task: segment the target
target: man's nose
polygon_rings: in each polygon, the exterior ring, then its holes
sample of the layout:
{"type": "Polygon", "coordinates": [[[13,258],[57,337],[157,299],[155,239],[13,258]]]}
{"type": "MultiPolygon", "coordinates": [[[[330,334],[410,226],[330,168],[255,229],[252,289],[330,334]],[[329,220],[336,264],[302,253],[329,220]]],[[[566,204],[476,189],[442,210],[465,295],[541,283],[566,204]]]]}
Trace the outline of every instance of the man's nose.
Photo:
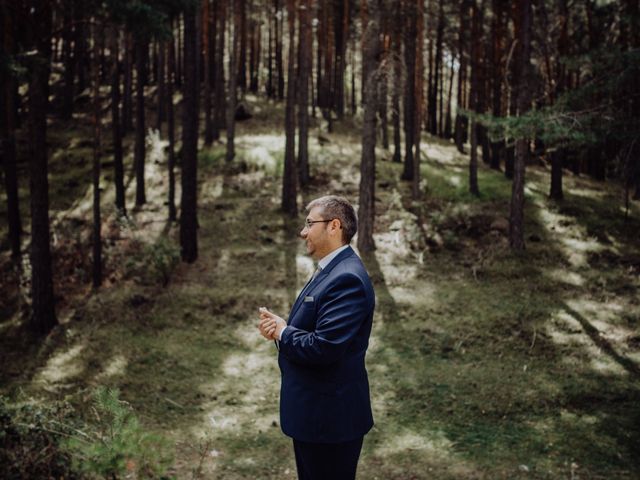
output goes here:
{"type": "Polygon", "coordinates": [[[306,239],[307,235],[307,228],[306,226],[300,231],[299,236],[302,239],[306,239]]]}

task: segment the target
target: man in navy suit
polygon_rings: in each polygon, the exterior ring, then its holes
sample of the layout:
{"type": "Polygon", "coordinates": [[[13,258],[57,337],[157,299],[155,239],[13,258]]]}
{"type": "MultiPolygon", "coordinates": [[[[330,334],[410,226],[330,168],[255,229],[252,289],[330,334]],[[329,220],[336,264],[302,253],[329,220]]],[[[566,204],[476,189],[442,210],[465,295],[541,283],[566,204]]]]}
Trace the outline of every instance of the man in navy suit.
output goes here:
{"type": "Polygon", "coordinates": [[[300,293],[291,310],[288,322],[264,308],[260,309],[259,331],[266,339],[274,339],[279,349],[278,361],[281,371],[280,421],[283,432],[292,438],[299,480],[354,480],[364,436],[373,426],[367,373],[365,367],[365,356],[372,326],[375,301],[374,291],[370,279],[362,262],[349,245],[357,230],[357,221],[354,209],[345,198],[334,196],[325,196],[312,201],[307,207],[308,214],[300,236],[306,243],[307,253],[318,262],[318,269],[300,293]]]}

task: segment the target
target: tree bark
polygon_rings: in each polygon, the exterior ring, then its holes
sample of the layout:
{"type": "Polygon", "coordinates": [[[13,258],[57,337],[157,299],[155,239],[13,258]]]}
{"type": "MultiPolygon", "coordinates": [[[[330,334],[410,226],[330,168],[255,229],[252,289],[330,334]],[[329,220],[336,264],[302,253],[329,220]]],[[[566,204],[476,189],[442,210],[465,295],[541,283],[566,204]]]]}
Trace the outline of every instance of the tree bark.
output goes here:
{"type": "Polygon", "coordinates": [[[58,322],[55,314],[52,267],[50,244],[48,181],[47,137],[48,84],[50,71],[51,45],[50,38],[52,17],[50,0],[40,1],[32,0],[31,12],[34,32],[31,32],[36,53],[32,59],[29,83],[28,124],[29,137],[31,149],[29,159],[31,217],[31,255],[32,313],[29,323],[29,330],[38,336],[48,333],[58,322]]]}
{"type": "Polygon", "coordinates": [[[197,149],[198,127],[198,103],[197,50],[197,31],[195,6],[186,6],[184,12],[184,98],[183,105],[182,152],[181,164],[182,168],[181,182],[182,186],[181,193],[180,235],[181,255],[182,260],[188,263],[194,262],[198,256],[197,225],[197,149]]]}
{"type": "MultiPolygon", "coordinates": [[[[73,23],[73,4],[66,13],[65,11],[64,19],[63,34],[62,32],[63,42],[64,82],[64,86],[62,94],[62,109],[61,116],[64,120],[72,118],[74,94],[76,65],[73,47],[74,30],[73,23]]],[[[10,27],[10,25],[5,25],[5,32],[10,27]]]]}
{"type": "Polygon", "coordinates": [[[116,193],[115,200],[115,204],[120,214],[126,216],[126,203],[124,181],[123,150],[122,141],[122,128],[120,120],[120,84],[119,63],[118,59],[119,55],[119,30],[117,26],[112,27],[111,48],[112,61],[111,82],[111,103],[112,125],[112,139],[114,155],[114,181],[116,193]]]}
{"type": "Polygon", "coordinates": [[[210,43],[211,27],[211,13],[209,0],[203,0],[202,5],[203,29],[203,48],[204,88],[204,103],[203,101],[205,126],[204,137],[204,146],[210,146],[213,140],[213,124],[212,113],[211,90],[211,57],[213,53],[209,50],[210,43]]]}
{"type": "Polygon", "coordinates": [[[122,106],[122,133],[124,135],[133,130],[133,102],[132,97],[133,75],[133,48],[132,33],[125,33],[125,40],[124,67],[124,82],[122,106]]]}
{"type": "MultiPolygon", "coordinates": [[[[482,4],[479,8],[476,0],[472,0],[472,34],[473,44],[471,55],[471,78],[470,101],[470,108],[477,113],[478,108],[479,86],[479,61],[481,40],[482,36],[481,31],[481,12],[482,4]]],[[[479,196],[479,192],[477,172],[478,166],[477,152],[478,140],[478,122],[474,119],[471,123],[471,146],[469,170],[469,190],[472,195],[479,196]]]]}
{"type": "Polygon", "coordinates": [[[299,182],[301,187],[308,185],[310,178],[308,148],[309,114],[308,112],[309,102],[309,79],[311,68],[312,59],[311,14],[311,0],[301,0],[299,8],[299,19],[298,74],[298,122],[299,126],[298,155],[299,182]]]}
{"type": "MultiPolygon", "coordinates": [[[[238,75],[234,72],[237,72],[239,40],[239,36],[240,32],[236,12],[230,12],[233,26],[233,37],[231,40],[231,49],[229,61],[229,76],[227,97],[226,118],[226,162],[232,161],[235,156],[235,115],[237,104],[237,83],[238,75]]],[[[236,10],[239,5],[235,5],[236,10]]]]}
{"type": "Polygon", "coordinates": [[[456,117],[455,121],[454,136],[457,149],[460,153],[464,153],[464,145],[467,139],[468,119],[461,111],[465,108],[464,95],[467,68],[466,57],[466,33],[468,30],[467,19],[467,15],[469,7],[469,0],[463,0],[460,2],[459,19],[458,48],[459,60],[460,64],[458,76],[457,101],[456,117]]]}
{"type": "MultiPolygon", "coordinates": [[[[15,129],[16,129],[16,96],[18,92],[16,79],[12,72],[5,70],[0,77],[0,99],[3,99],[3,106],[0,111],[0,135],[2,162],[4,169],[4,178],[7,201],[7,215],[10,246],[13,258],[17,259],[21,253],[22,222],[19,207],[18,181],[17,176],[15,129]]],[[[4,53],[10,57],[15,55],[15,42],[12,19],[7,2],[2,2],[0,16],[4,32],[2,40],[4,53]]]]}
{"type": "Polygon", "coordinates": [[[295,68],[295,0],[287,0],[289,35],[288,73],[287,84],[287,93],[285,113],[285,144],[284,167],[282,195],[282,210],[291,217],[297,216],[297,177],[295,159],[295,91],[296,87],[295,68]]]}
{"type": "Polygon", "coordinates": [[[285,82],[284,75],[283,56],[282,52],[283,48],[283,35],[282,14],[280,11],[279,0],[274,0],[275,18],[275,52],[276,58],[275,58],[277,74],[277,98],[281,100],[284,99],[284,90],[285,82]]]}
{"type": "Polygon", "coordinates": [[[367,0],[368,18],[367,24],[364,28],[362,45],[363,73],[364,82],[363,101],[364,114],[362,136],[361,177],[359,190],[358,231],[357,246],[360,252],[369,252],[375,250],[373,235],[375,216],[375,155],[376,133],[376,113],[378,109],[377,88],[379,62],[382,49],[379,36],[380,26],[380,0],[367,0]]]}
{"type": "Polygon", "coordinates": [[[392,112],[393,139],[394,143],[393,163],[402,163],[401,146],[400,106],[400,100],[402,85],[402,60],[401,56],[402,52],[402,2],[399,1],[394,4],[393,19],[393,55],[392,59],[394,72],[393,77],[392,112]]]}
{"type": "Polygon", "coordinates": [[[420,167],[421,159],[420,142],[422,126],[423,108],[424,110],[423,97],[424,67],[423,53],[424,35],[424,23],[423,0],[416,0],[416,35],[417,41],[415,67],[415,91],[414,95],[416,104],[415,113],[416,116],[414,125],[415,131],[415,153],[413,165],[412,192],[412,196],[414,200],[419,200],[421,196],[420,186],[421,176],[420,167]]]}
{"type": "Polygon", "coordinates": [[[415,100],[413,96],[415,92],[415,71],[416,49],[416,18],[415,3],[410,0],[407,4],[407,9],[405,13],[406,22],[405,29],[405,48],[404,52],[406,73],[406,80],[404,100],[404,108],[405,156],[404,167],[401,179],[409,181],[413,179],[414,169],[413,149],[415,142],[415,100]]]}
{"type": "MultiPolygon", "coordinates": [[[[514,165],[514,174],[512,186],[512,192],[510,214],[510,224],[509,239],[511,248],[515,251],[521,251],[525,249],[524,234],[524,200],[525,166],[529,151],[529,139],[519,137],[516,141],[516,155],[514,165]]],[[[518,0],[518,14],[519,18],[517,36],[520,46],[518,59],[519,83],[517,102],[518,115],[523,115],[530,109],[530,94],[527,85],[531,78],[530,66],[531,50],[531,35],[532,15],[531,0],[518,0]]]]}
{"type": "Polygon", "coordinates": [[[147,47],[145,39],[137,38],[135,42],[136,44],[136,114],[135,137],[134,162],[135,167],[136,189],[135,203],[136,207],[140,207],[146,203],[145,184],[145,158],[146,154],[145,137],[145,119],[144,96],[144,51],[147,47]]]}
{"type": "Polygon", "coordinates": [[[172,39],[166,44],[168,60],[167,79],[166,85],[167,90],[166,100],[167,104],[166,108],[167,116],[168,156],[168,220],[172,222],[177,219],[177,215],[175,203],[175,121],[173,100],[174,88],[174,83],[173,78],[175,63],[175,51],[172,39]]]}
{"type": "Polygon", "coordinates": [[[157,72],[156,76],[157,90],[157,105],[156,128],[158,132],[162,132],[162,124],[165,120],[166,115],[165,112],[166,98],[165,100],[166,90],[165,74],[166,66],[166,59],[165,54],[164,41],[159,41],[157,44],[157,72]]]}
{"type": "Polygon", "coordinates": [[[97,31],[98,27],[94,26],[93,31],[94,43],[92,64],[93,76],[93,121],[94,125],[93,140],[93,160],[92,164],[93,196],[93,218],[92,241],[92,278],[93,288],[98,288],[102,282],[102,249],[101,226],[100,191],[100,173],[101,167],[100,163],[101,123],[99,88],[100,90],[100,46],[96,39],[102,33],[97,31]]]}
{"type": "Polygon", "coordinates": [[[226,24],[227,0],[216,0],[217,23],[217,45],[214,58],[215,64],[214,77],[214,115],[212,133],[212,139],[217,141],[220,137],[220,131],[225,128],[226,122],[226,109],[225,86],[224,63],[225,39],[226,24]]]}

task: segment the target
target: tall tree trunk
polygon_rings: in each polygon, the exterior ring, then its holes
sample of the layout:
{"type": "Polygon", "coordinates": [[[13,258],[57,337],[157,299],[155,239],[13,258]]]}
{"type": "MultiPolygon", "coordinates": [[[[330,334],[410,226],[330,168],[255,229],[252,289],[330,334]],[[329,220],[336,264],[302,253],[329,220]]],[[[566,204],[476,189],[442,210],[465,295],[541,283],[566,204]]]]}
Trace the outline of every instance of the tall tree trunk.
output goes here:
{"type": "MultiPolygon", "coordinates": [[[[476,0],[472,0],[472,40],[473,38],[471,57],[471,77],[470,108],[477,112],[478,107],[479,87],[479,59],[482,34],[481,15],[482,3],[479,7],[476,0]]],[[[469,190],[472,195],[479,196],[479,191],[477,174],[478,164],[477,154],[478,138],[478,123],[474,118],[471,123],[471,146],[469,170],[469,190]]]]}
{"type": "MultiPolygon", "coordinates": [[[[7,210],[9,237],[12,255],[15,259],[21,255],[21,244],[22,224],[19,206],[18,184],[17,175],[15,130],[16,126],[16,107],[17,83],[14,74],[5,70],[5,75],[0,75],[0,78],[4,78],[4,82],[0,83],[0,99],[3,99],[3,106],[0,110],[0,114],[4,118],[0,119],[0,140],[3,144],[0,150],[2,154],[2,162],[4,169],[4,177],[7,200],[7,210]]],[[[13,56],[15,52],[15,41],[12,18],[10,14],[8,2],[2,2],[1,7],[1,13],[3,32],[2,40],[4,53],[8,56],[13,56]]]]}
{"type": "Polygon", "coordinates": [[[239,14],[239,21],[240,33],[238,59],[238,67],[237,71],[238,79],[238,86],[242,92],[245,92],[247,88],[246,58],[247,44],[247,0],[235,0],[239,3],[238,7],[239,14]]]}
{"type": "Polygon", "coordinates": [[[334,0],[334,26],[335,42],[335,67],[333,95],[335,111],[340,119],[344,116],[345,80],[347,41],[348,41],[349,23],[349,0],[334,0]]]}
{"type": "Polygon", "coordinates": [[[162,124],[165,120],[166,115],[165,112],[166,98],[165,100],[166,90],[165,74],[166,64],[166,58],[165,54],[164,41],[159,41],[157,44],[157,72],[156,76],[157,90],[157,105],[156,128],[158,132],[162,132],[162,124]]]}
{"type": "MultiPolygon", "coordinates": [[[[493,117],[500,117],[502,114],[502,77],[503,35],[503,0],[492,0],[492,9],[493,13],[492,24],[492,47],[491,51],[492,65],[492,83],[493,117]]],[[[500,170],[501,162],[501,155],[504,149],[504,141],[497,141],[491,143],[491,160],[490,165],[492,169],[500,170]]]]}
{"type": "Polygon", "coordinates": [[[122,108],[122,133],[125,135],[133,129],[133,101],[132,97],[133,79],[133,41],[131,33],[125,33],[125,40],[124,67],[124,82],[122,108]]]}
{"type": "Polygon", "coordinates": [[[416,0],[416,35],[417,41],[415,67],[415,91],[414,95],[416,104],[415,114],[416,116],[414,125],[415,129],[415,152],[413,168],[412,189],[412,196],[415,201],[421,198],[420,186],[421,176],[420,168],[421,158],[420,143],[422,120],[424,105],[423,99],[424,65],[423,55],[424,33],[424,5],[423,0],[416,0]]]}
{"type": "Polygon", "coordinates": [[[282,195],[282,210],[287,214],[294,218],[297,214],[297,188],[296,184],[297,178],[295,158],[295,91],[296,87],[295,68],[295,0],[287,0],[287,4],[289,35],[288,73],[287,84],[287,93],[285,113],[285,144],[284,167],[282,195]]]}
{"type": "Polygon", "coordinates": [[[459,17],[458,48],[459,60],[460,64],[458,76],[457,103],[454,136],[457,149],[460,153],[464,153],[464,143],[466,142],[468,126],[468,120],[461,110],[465,109],[464,96],[467,66],[465,53],[467,44],[466,37],[466,33],[468,30],[467,19],[467,15],[469,7],[469,0],[461,0],[460,4],[459,17]]]}
{"type": "Polygon", "coordinates": [[[404,180],[412,180],[414,172],[413,148],[415,143],[415,108],[416,108],[414,96],[415,90],[415,71],[416,49],[416,6],[415,2],[409,1],[406,5],[407,9],[405,13],[406,22],[405,29],[405,48],[404,52],[406,73],[406,80],[404,100],[404,108],[405,154],[404,168],[401,178],[404,180]]]}
{"type": "Polygon", "coordinates": [[[92,282],[94,288],[98,288],[102,282],[102,249],[101,226],[100,191],[100,173],[101,167],[100,163],[101,135],[100,90],[100,44],[95,40],[103,34],[98,31],[98,26],[93,26],[93,41],[94,45],[92,62],[93,78],[93,121],[94,125],[93,140],[93,160],[92,164],[93,202],[92,257],[92,282]]]}
{"type": "Polygon", "coordinates": [[[430,90],[432,95],[429,99],[429,128],[432,135],[438,135],[437,103],[439,86],[440,70],[442,65],[443,49],[443,43],[445,22],[444,13],[444,0],[439,0],[438,19],[436,38],[436,44],[434,64],[433,86],[430,90]]]}
{"type": "Polygon", "coordinates": [[[400,118],[400,100],[402,85],[402,13],[402,2],[397,1],[394,5],[393,16],[393,47],[392,51],[393,73],[392,117],[394,149],[393,158],[393,162],[402,163],[401,147],[400,118]]]}
{"type": "Polygon", "coordinates": [[[277,73],[277,98],[281,100],[284,99],[284,90],[285,82],[284,77],[283,54],[283,35],[282,14],[279,14],[280,11],[279,0],[274,0],[275,16],[275,46],[276,58],[275,58],[277,73]]]}
{"type": "Polygon", "coordinates": [[[146,154],[145,139],[145,119],[144,96],[144,51],[147,47],[145,39],[137,38],[135,42],[136,46],[136,114],[135,137],[134,164],[135,168],[136,187],[135,206],[139,207],[146,203],[145,186],[145,158],[146,154]]]}
{"type": "Polygon", "coordinates": [[[300,186],[303,187],[309,183],[310,177],[309,167],[308,144],[309,116],[308,109],[309,105],[309,79],[312,61],[311,12],[310,10],[312,5],[310,0],[301,0],[299,8],[299,30],[298,63],[298,117],[299,129],[298,152],[298,166],[300,186]]]}
{"type": "Polygon", "coordinates": [[[452,107],[452,94],[454,78],[454,70],[455,56],[452,52],[451,57],[450,72],[449,85],[447,99],[447,105],[445,122],[444,129],[444,138],[448,140],[452,138],[453,134],[452,127],[452,117],[451,113],[452,107]]]}
{"type": "Polygon", "coordinates": [[[215,50],[214,91],[214,115],[212,137],[213,141],[220,139],[220,131],[226,126],[226,105],[225,86],[224,63],[226,20],[227,7],[226,6],[227,0],[217,0],[216,4],[217,20],[217,46],[215,50]]]}
{"type": "MultiPolygon", "coordinates": [[[[525,249],[524,236],[524,199],[525,167],[529,151],[529,139],[519,137],[516,141],[516,155],[514,165],[514,174],[512,186],[512,192],[510,214],[510,226],[509,239],[511,248],[515,251],[521,251],[525,249]]],[[[531,53],[531,35],[532,15],[531,0],[518,0],[518,13],[519,21],[517,25],[517,37],[521,46],[518,58],[519,84],[517,101],[518,115],[523,115],[529,110],[531,100],[528,85],[531,80],[531,67],[530,63],[531,53]]]]}
{"type": "MultiPolygon", "coordinates": [[[[229,76],[227,97],[226,124],[226,162],[232,161],[235,156],[235,115],[237,104],[237,81],[238,75],[233,72],[237,72],[239,40],[239,23],[236,21],[237,17],[236,12],[230,12],[233,26],[233,37],[231,40],[231,49],[229,61],[229,76]]],[[[235,5],[236,10],[239,5],[235,5]]]]}
{"type": "Polygon", "coordinates": [[[168,58],[167,81],[166,109],[167,115],[168,156],[168,220],[172,222],[177,219],[177,215],[175,203],[175,120],[173,98],[174,90],[174,82],[173,78],[175,65],[175,49],[172,39],[167,44],[168,51],[167,54],[168,58]]]}
{"type": "Polygon", "coordinates": [[[31,10],[33,30],[31,34],[36,52],[32,59],[31,70],[29,78],[29,107],[28,130],[31,149],[29,159],[31,218],[31,255],[32,313],[29,324],[30,331],[39,335],[48,333],[58,322],[55,315],[51,253],[50,246],[48,177],[47,140],[48,80],[49,82],[51,46],[50,38],[52,17],[50,1],[32,0],[31,10]]]}
{"type": "Polygon", "coordinates": [[[181,182],[182,186],[181,191],[180,240],[182,260],[188,263],[194,262],[198,256],[197,225],[197,150],[198,128],[198,85],[199,81],[197,75],[197,31],[195,6],[186,6],[184,12],[184,98],[183,105],[182,152],[181,164],[182,168],[181,182]]]}
{"type": "Polygon", "coordinates": [[[364,87],[363,94],[363,100],[364,116],[362,134],[361,178],[359,192],[359,208],[358,212],[359,226],[357,245],[360,252],[369,252],[375,250],[373,235],[375,216],[375,155],[376,133],[376,114],[378,109],[377,88],[377,76],[382,48],[379,37],[380,27],[380,0],[367,0],[368,22],[364,26],[362,49],[364,87]]]}
{"type": "Polygon", "coordinates": [[[203,32],[203,53],[204,59],[203,63],[204,73],[204,99],[203,103],[204,109],[204,119],[205,123],[204,140],[205,146],[210,146],[213,140],[213,125],[212,114],[211,91],[211,57],[213,53],[210,49],[211,21],[211,17],[210,4],[209,0],[202,0],[203,32]]]}
{"type": "MultiPolygon", "coordinates": [[[[73,22],[73,9],[71,8],[64,14],[63,39],[64,44],[63,49],[64,75],[64,87],[62,95],[62,112],[61,117],[64,119],[70,119],[72,116],[74,95],[76,63],[73,49],[74,27],[72,26],[73,22]]],[[[5,30],[11,25],[7,25],[4,30],[5,30]]]]}
{"type": "Polygon", "coordinates": [[[124,180],[123,151],[122,140],[122,128],[120,120],[120,86],[119,63],[118,59],[119,55],[119,28],[115,26],[112,28],[111,41],[112,71],[111,88],[112,139],[114,155],[114,181],[116,193],[115,200],[115,204],[120,214],[126,216],[126,206],[124,180]]]}
{"type": "Polygon", "coordinates": [[[555,200],[563,200],[562,174],[562,170],[565,156],[564,149],[559,148],[551,153],[551,174],[550,197],[555,200]]]}

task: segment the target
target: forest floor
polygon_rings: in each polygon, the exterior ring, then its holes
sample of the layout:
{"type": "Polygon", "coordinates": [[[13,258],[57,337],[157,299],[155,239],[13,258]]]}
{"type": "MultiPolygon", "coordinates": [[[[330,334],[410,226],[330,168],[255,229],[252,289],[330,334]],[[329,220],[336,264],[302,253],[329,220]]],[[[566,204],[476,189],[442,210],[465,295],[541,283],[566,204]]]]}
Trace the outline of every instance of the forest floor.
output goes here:
{"type": "MultiPolygon", "coordinates": [[[[566,174],[564,202],[547,199],[549,172],[543,165],[527,168],[525,254],[512,255],[504,232],[511,186],[501,173],[480,166],[480,198],[467,194],[467,156],[459,155],[451,144],[425,136],[423,143],[425,201],[412,203],[409,185],[398,180],[402,166],[389,161],[390,153],[378,149],[375,238],[377,251],[363,258],[376,287],[377,307],[367,360],[376,426],[365,438],[358,479],[465,479],[530,478],[611,479],[640,478],[640,252],[640,207],[634,204],[626,221],[620,187],[566,174]]],[[[61,326],[38,348],[27,349],[12,334],[22,317],[15,306],[21,292],[3,287],[0,394],[31,397],[38,401],[67,398],[80,408],[94,386],[118,387],[148,430],[167,436],[175,447],[172,473],[179,478],[254,479],[296,478],[291,441],[280,432],[278,415],[279,375],[274,344],[261,339],[256,328],[258,307],[265,306],[284,316],[313,268],[297,235],[304,217],[289,221],[279,213],[284,140],[280,107],[250,101],[255,117],[238,125],[237,157],[231,165],[224,165],[222,145],[200,152],[199,261],[167,268],[164,259],[175,256],[179,228],[166,222],[164,163],[161,155],[147,165],[149,203],[122,222],[105,210],[106,283],[97,293],[89,291],[90,192],[52,157],[52,195],[61,326]]],[[[314,128],[310,142],[313,183],[300,197],[301,206],[320,194],[334,193],[358,200],[360,138],[356,126],[345,121],[320,140],[314,128]]],[[[68,158],[80,158],[62,128],[55,140],[65,144],[68,158]]]]}

